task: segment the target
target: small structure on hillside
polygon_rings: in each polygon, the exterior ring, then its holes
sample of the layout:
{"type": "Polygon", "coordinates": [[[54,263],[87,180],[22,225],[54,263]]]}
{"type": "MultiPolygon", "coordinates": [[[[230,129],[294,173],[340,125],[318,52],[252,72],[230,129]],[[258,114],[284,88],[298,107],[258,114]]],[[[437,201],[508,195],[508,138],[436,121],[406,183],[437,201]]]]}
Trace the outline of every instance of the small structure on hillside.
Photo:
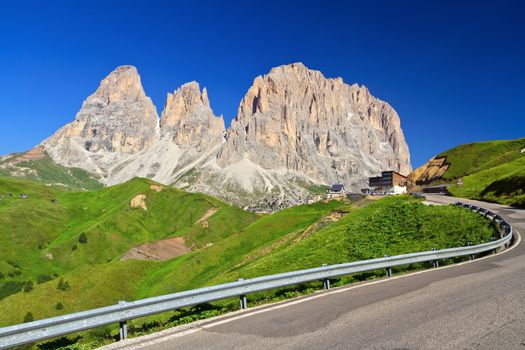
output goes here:
{"type": "Polygon", "coordinates": [[[26,194],[21,194],[18,196],[22,199],[27,199],[28,197],[28,195],[26,194]]]}
{"type": "Polygon", "coordinates": [[[370,177],[369,182],[370,192],[385,194],[402,194],[407,193],[407,177],[397,172],[393,171],[383,171],[381,176],[375,177],[370,177]]]}
{"type": "Polygon", "coordinates": [[[342,184],[333,184],[327,191],[327,199],[337,198],[346,196],[347,191],[346,190],[345,186],[342,184]]]}

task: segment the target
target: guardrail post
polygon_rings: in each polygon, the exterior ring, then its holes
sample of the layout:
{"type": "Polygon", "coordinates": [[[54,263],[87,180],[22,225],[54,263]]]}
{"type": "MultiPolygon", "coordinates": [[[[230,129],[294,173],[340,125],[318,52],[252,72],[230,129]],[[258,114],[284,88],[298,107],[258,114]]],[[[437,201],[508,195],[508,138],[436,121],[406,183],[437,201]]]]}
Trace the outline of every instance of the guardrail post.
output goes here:
{"type": "MultiPolygon", "coordinates": [[[[330,288],[330,280],[328,279],[324,279],[323,282],[323,289],[325,290],[329,290],[330,288]]],[[[322,264],[322,267],[326,267],[329,265],[325,264],[322,264]]]]}
{"type": "MultiPolygon", "coordinates": [[[[498,253],[497,252],[497,248],[496,248],[491,252],[494,254],[498,253]]],[[[490,237],[490,241],[493,242],[495,240],[494,237],[490,237]]]]}
{"type": "Polygon", "coordinates": [[[323,282],[323,289],[328,290],[330,289],[330,281],[329,279],[325,279],[323,282]]]}
{"type": "MultiPolygon", "coordinates": [[[[392,275],[392,269],[391,267],[387,267],[386,270],[386,277],[391,277],[392,275]]],[[[388,258],[389,256],[390,255],[385,255],[384,258],[388,258]]]]}
{"type": "Polygon", "coordinates": [[[247,300],[245,295],[240,295],[240,308],[244,310],[245,309],[247,309],[247,300]]]}
{"type": "MultiPolygon", "coordinates": [[[[245,294],[239,296],[240,302],[240,307],[242,310],[247,309],[247,299],[245,294]]],[[[239,278],[238,282],[243,282],[244,280],[244,278],[239,278]]]]}
{"type": "MultiPolygon", "coordinates": [[[[438,268],[439,266],[439,260],[434,260],[432,263],[434,268],[438,268]]],[[[434,248],[431,248],[432,251],[436,251],[438,249],[434,248]]]]}
{"type": "MultiPolygon", "coordinates": [[[[469,256],[470,260],[474,260],[475,257],[474,254],[472,254],[469,256]]],[[[467,244],[467,246],[472,246],[472,242],[470,241],[468,241],[467,244]]]]}
{"type": "MultiPolygon", "coordinates": [[[[126,320],[119,322],[119,340],[123,340],[128,338],[128,331],[127,324],[126,320]]],[[[120,305],[122,305],[126,303],[127,302],[122,300],[117,303],[120,305]]]]}

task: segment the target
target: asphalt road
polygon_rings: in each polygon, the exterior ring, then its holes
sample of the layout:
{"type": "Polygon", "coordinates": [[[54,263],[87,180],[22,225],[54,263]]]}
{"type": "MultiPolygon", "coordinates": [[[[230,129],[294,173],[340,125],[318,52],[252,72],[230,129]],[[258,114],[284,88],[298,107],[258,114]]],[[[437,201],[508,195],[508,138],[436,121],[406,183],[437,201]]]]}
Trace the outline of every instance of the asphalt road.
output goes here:
{"type": "MultiPolygon", "coordinates": [[[[182,349],[400,349],[525,349],[525,244],[519,244],[507,252],[469,263],[412,274],[325,293],[279,305],[225,317],[217,321],[206,322],[182,332],[178,331],[114,345],[110,348],[155,350],[182,349]]],[[[518,232],[525,233],[525,212],[500,205],[460,199],[465,202],[489,208],[507,219],[518,232]]],[[[438,203],[455,202],[455,198],[438,196],[427,196],[427,200],[438,203]]]]}

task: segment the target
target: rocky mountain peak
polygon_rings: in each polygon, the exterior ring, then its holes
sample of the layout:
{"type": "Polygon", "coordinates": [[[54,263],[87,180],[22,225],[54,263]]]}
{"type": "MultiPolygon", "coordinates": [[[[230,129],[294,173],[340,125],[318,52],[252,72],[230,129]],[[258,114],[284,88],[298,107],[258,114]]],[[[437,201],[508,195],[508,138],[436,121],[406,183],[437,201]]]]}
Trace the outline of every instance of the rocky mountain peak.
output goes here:
{"type": "Polygon", "coordinates": [[[206,88],[203,88],[202,93],[198,82],[192,81],[183,85],[172,93],[167,93],[167,100],[162,114],[160,123],[161,127],[168,127],[177,125],[181,118],[185,117],[199,109],[203,109],[211,111],[211,109],[207,94],[206,88]]]}
{"type": "Polygon", "coordinates": [[[145,94],[136,67],[120,66],[102,80],[96,91],[85,100],[74,121],[65,126],[43,143],[46,152],[59,164],[84,169],[99,175],[105,184],[118,184],[136,176],[146,177],[161,182],[220,197],[230,203],[257,208],[258,203],[263,203],[259,209],[275,209],[304,201],[312,185],[342,183],[352,191],[367,186],[367,177],[380,174],[383,170],[393,170],[407,174],[410,170],[410,156],[397,113],[389,104],[374,97],[365,85],[347,84],[340,78],[327,78],[319,71],[310,69],[300,62],[272,68],[267,74],[256,78],[239,105],[238,114],[226,132],[222,116],[216,116],[211,108],[207,90],[194,81],[185,84],[168,95],[160,120],[150,98],[145,94]]]}
{"type": "Polygon", "coordinates": [[[146,96],[142,86],[140,77],[137,70],[134,66],[127,65],[118,67],[102,80],[98,88],[93,95],[90,96],[86,102],[90,103],[98,102],[108,104],[117,102],[123,100],[137,101],[145,98],[146,96]]]}
{"type": "Polygon", "coordinates": [[[175,143],[181,145],[201,145],[221,142],[225,131],[224,121],[222,116],[215,116],[210,106],[206,87],[201,91],[198,83],[194,81],[183,85],[173,93],[168,93],[164,110],[161,116],[160,125],[162,134],[172,133],[175,143]]]}
{"type": "Polygon", "coordinates": [[[134,154],[150,147],[154,141],[158,130],[158,117],[156,109],[151,100],[145,93],[141,83],[140,77],[135,67],[131,66],[122,66],[117,68],[101,81],[99,86],[95,92],[85,100],[74,121],[66,125],[49,138],[43,142],[43,146],[53,159],[61,165],[79,167],[98,174],[104,176],[109,168],[124,155],[134,154]]]}
{"type": "Polygon", "coordinates": [[[406,173],[410,172],[410,162],[408,148],[404,139],[397,114],[388,104],[372,96],[366,87],[345,84],[341,78],[325,78],[321,72],[309,69],[300,62],[274,68],[266,75],[257,77],[240,104],[237,118],[233,121],[227,137],[228,141],[219,154],[218,163],[222,167],[245,158],[265,169],[287,169],[304,175],[319,182],[344,182],[357,187],[357,174],[361,174],[361,182],[370,174],[376,173],[382,169],[389,169],[406,173]]]}

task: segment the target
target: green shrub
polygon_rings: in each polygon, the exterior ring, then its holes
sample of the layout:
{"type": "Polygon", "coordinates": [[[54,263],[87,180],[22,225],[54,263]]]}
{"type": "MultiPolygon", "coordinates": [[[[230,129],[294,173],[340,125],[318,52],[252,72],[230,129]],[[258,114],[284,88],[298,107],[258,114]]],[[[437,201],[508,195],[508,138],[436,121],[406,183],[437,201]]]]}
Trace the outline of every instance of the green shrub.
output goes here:
{"type": "Polygon", "coordinates": [[[0,299],[2,299],[8,296],[19,292],[23,289],[24,285],[24,282],[16,281],[9,281],[5,283],[0,287],[0,299]]]}
{"type": "Polygon", "coordinates": [[[23,323],[32,322],[33,320],[33,314],[31,312],[27,312],[23,319],[23,323]]]}
{"type": "Polygon", "coordinates": [[[63,280],[65,279],[61,278],[60,279],[57,285],[57,289],[63,291],[67,291],[70,287],[69,282],[63,280]]]}
{"type": "Polygon", "coordinates": [[[78,242],[82,244],[86,244],[88,242],[87,235],[83,232],[79,235],[78,242]]]}
{"type": "Polygon", "coordinates": [[[55,309],[58,310],[63,310],[64,308],[63,304],[61,302],[57,302],[55,306],[55,309]]]}
{"type": "Polygon", "coordinates": [[[32,291],[33,289],[33,282],[31,281],[27,281],[29,282],[26,282],[24,286],[23,291],[27,293],[32,291]]]}
{"type": "Polygon", "coordinates": [[[41,284],[49,281],[53,279],[51,276],[47,275],[39,275],[37,278],[37,284],[41,284]]]}

